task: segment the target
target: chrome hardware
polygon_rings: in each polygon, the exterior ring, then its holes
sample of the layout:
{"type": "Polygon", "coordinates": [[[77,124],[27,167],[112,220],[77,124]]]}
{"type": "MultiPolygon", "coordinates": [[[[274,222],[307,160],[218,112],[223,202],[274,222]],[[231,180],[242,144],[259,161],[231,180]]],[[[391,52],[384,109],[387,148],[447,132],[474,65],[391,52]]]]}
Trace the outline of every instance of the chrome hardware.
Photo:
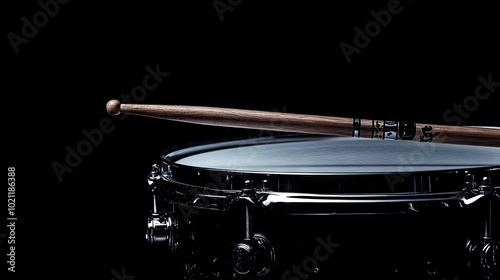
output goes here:
{"type": "Polygon", "coordinates": [[[480,194],[489,195],[493,195],[495,190],[493,186],[492,184],[491,186],[491,178],[489,177],[483,177],[482,182],[483,183],[479,186],[478,190],[480,194]]]}
{"type": "Polygon", "coordinates": [[[251,239],[242,241],[235,246],[233,250],[233,267],[235,272],[240,275],[251,275],[260,276],[265,275],[271,271],[276,261],[275,251],[269,240],[262,234],[256,232],[251,239]]]}
{"type": "Polygon", "coordinates": [[[494,226],[494,222],[497,217],[493,217],[496,215],[494,208],[499,205],[494,204],[498,202],[498,187],[494,187],[490,177],[483,177],[480,186],[469,188],[468,191],[483,197],[485,200],[485,205],[484,226],[482,238],[478,238],[475,240],[468,239],[466,244],[467,266],[470,268],[478,267],[481,271],[482,278],[486,280],[493,279],[492,277],[497,277],[499,272],[498,255],[500,251],[500,243],[495,239],[499,237],[494,226]]]}
{"type": "Polygon", "coordinates": [[[492,242],[488,242],[482,249],[480,255],[481,263],[481,267],[486,270],[489,271],[498,270],[499,265],[498,255],[500,252],[500,245],[497,241],[497,243],[492,242]]]}
{"type": "Polygon", "coordinates": [[[166,213],[162,214],[154,213],[148,218],[147,227],[146,240],[151,244],[158,245],[167,244],[169,251],[173,253],[177,251],[178,243],[178,223],[172,213],[166,213]]]}
{"type": "Polygon", "coordinates": [[[147,222],[146,239],[150,244],[155,245],[167,244],[167,246],[170,252],[176,252],[178,245],[178,231],[179,227],[178,222],[173,213],[173,208],[168,212],[163,212],[158,211],[157,202],[157,197],[153,194],[153,205],[152,214],[148,218],[147,222]]]}
{"type": "MultiPolygon", "coordinates": [[[[244,239],[233,247],[233,269],[238,274],[248,276],[254,275],[258,276],[267,274],[273,266],[275,261],[275,252],[268,239],[262,234],[253,234],[252,223],[252,214],[251,203],[244,201],[245,220],[244,233],[244,239]]],[[[247,180],[246,185],[250,186],[252,182],[247,180]]]]}
{"type": "Polygon", "coordinates": [[[155,183],[159,181],[161,177],[161,173],[160,166],[157,164],[153,164],[152,167],[152,169],[150,173],[147,178],[147,181],[149,186],[153,186],[155,183]]]}

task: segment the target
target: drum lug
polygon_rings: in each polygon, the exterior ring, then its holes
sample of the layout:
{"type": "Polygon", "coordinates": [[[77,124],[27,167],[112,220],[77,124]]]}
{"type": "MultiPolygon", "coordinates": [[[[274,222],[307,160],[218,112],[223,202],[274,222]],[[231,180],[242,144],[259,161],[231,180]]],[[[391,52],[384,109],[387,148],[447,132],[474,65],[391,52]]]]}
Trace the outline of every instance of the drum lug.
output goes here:
{"type": "Polygon", "coordinates": [[[262,234],[256,232],[251,239],[246,239],[236,245],[233,250],[233,267],[235,272],[239,275],[251,276],[249,275],[261,276],[270,272],[275,262],[275,252],[269,240],[262,234]]]}
{"type": "Polygon", "coordinates": [[[498,268],[498,255],[500,246],[494,235],[495,234],[494,223],[495,219],[494,217],[495,209],[494,201],[496,194],[496,190],[491,181],[491,177],[483,177],[482,183],[479,187],[479,193],[484,195],[487,199],[487,209],[486,218],[483,237],[483,246],[480,254],[480,258],[481,266],[487,276],[497,275],[499,271],[498,268]]]}
{"type": "Polygon", "coordinates": [[[241,191],[239,196],[237,197],[235,201],[242,200],[247,202],[250,204],[254,204],[255,201],[257,201],[257,196],[258,192],[261,192],[269,190],[269,181],[267,180],[263,180],[259,183],[254,184],[253,180],[246,180],[244,183],[244,187],[241,191]]]}
{"type": "Polygon", "coordinates": [[[150,244],[154,245],[158,245],[167,244],[170,252],[173,253],[177,251],[178,244],[177,241],[178,227],[178,223],[172,213],[154,213],[149,216],[147,224],[147,228],[146,239],[150,244]]]}
{"type": "Polygon", "coordinates": [[[493,216],[498,213],[495,208],[499,206],[495,204],[498,203],[498,187],[493,186],[490,177],[483,177],[481,185],[475,188],[474,193],[484,196],[486,205],[485,209],[484,226],[481,241],[469,238],[466,243],[467,265],[470,269],[478,268],[483,276],[483,279],[494,279],[490,277],[498,276],[499,271],[498,268],[498,256],[500,247],[500,243],[496,239],[498,235],[495,226],[494,222],[497,218],[493,216]]]}
{"type": "Polygon", "coordinates": [[[489,177],[484,177],[482,181],[482,183],[479,187],[479,193],[488,196],[493,196],[495,192],[495,189],[491,183],[491,178],[489,177]]]}
{"type": "Polygon", "coordinates": [[[147,224],[146,240],[153,245],[158,245],[167,244],[169,251],[173,253],[177,251],[178,243],[178,236],[179,226],[177,218],[174,216],[173,205],[171,211],[165,212],[159,212],[157,205],[157,199],[155,195],[153,195],[153,207],[152,214],[148,217],[147,224]]]}
{"type": "Polygon", "coordinates": [[[240,197],[244,202],[243,206],[245,214],[244,233],[244,237],[242,241],[234,246],[232,254],[233,260],[233,270],[239,275],[247,277],[254,275],[259,276],[267,274],[274,265],[275,259],[275,252],[268,239],[264,235],[259,233],[253,234],[253,229],[252,225],[253,221],[253,215],[251,206],[253,205],[252,197],[255,197],[255,190],[253,189],[251,180],[247,180],[245,183],[245,187],[240,197]]]}
{"type": "Polygon", "coordinates": [[[253,204],[257,193],[253,186],[253,181],[251,180],[246,180],[244,184],[244,188],[243,188],[240,193],[236,198],[235,196],[234,202],[242,201],[248,208],[248,205],[253,204]]]}
{"type": "Polygon", "coordinates": [[[477,185],[475,181],[474,175],[470,173],[467,173],[466,176],[464,184],[463,191],[470,196],[476,194],[478,190],[477,187],[477,185]]]}
{"type": "Polygon", "coordinates": [[[156,184],[161,178],[161,170],[159,165],[157,164],[153,164],[152,167],[151,171],[148,176],[147,179],[148,185],[154,187],[156,184]]]}

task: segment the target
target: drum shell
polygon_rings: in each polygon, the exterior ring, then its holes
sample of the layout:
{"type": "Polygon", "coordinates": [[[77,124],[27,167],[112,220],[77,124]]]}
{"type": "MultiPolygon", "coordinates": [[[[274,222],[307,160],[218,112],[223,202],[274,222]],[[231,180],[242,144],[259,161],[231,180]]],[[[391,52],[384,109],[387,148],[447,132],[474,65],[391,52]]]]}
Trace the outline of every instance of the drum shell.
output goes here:
{"type": "MultiPolygon", "coordinates": [[[[301,215],[287,215],[268,212],[258,207],[252,206],[252,233],[264,235],[272,245],[275,256],[270,272],[254,279],[300,279],[301,274],[294,272],[297,268],[311,279],[364,279],[371,277],[381,277],[388,279],[477,279],[479,268],[469,263],[477,260],[466,251],[466,243],[471,239],[480,244],[483,236],[484,220],[476,217],[485,217],[485,205],[477,204],[468,208],[452,208],[429,209],[423,212],[398,215],[359,215],[355,216],[301,215]]],[[[244,279],[235,276],[231,251],[245,236],[245,203],[234,204],[231,210],[221,211],[194,208],[163,202],[158,205],[162,209],[173,209],[179,221],[179,247],[176,253],[179,267],[191,267],[183,273],[191,278],[186,279],[244,279]]],[[[493,239],[499,240],[498,230],[493,239]]],[[[498,228],[498,221],[494,221],[494,227],[498,228]]]]}

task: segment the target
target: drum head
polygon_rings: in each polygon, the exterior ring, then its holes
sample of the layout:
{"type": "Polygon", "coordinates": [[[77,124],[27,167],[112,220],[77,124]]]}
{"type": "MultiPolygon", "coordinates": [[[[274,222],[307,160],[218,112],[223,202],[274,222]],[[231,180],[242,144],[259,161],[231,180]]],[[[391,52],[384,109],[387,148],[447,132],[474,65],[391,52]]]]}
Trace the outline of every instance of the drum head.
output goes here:
{"type": "Polygon", "coordinates": [[[500,148],[432,143],[425,143],[405,141],[397,141],[343,137],[288,137],[264,138],[230,141],[185,148],[164,154],[164,160],[177,165],[195,168],[250,173],[281,174],[315,174],[319,175],[360,174],[372,174],[461,170],[466,169],[491,167],[500,165],[500,148]]]}

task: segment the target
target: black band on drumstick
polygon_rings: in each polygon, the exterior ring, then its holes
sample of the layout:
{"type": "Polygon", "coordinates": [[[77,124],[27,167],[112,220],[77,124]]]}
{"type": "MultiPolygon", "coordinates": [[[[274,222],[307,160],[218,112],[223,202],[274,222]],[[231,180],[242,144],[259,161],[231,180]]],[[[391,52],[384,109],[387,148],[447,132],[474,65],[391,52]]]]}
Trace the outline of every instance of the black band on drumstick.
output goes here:
{"type": "Polygon", "coordinates": [[[403,140],[411,140],[415,139],[416,135],[416,123],[412,122],[398,122],[398,137],[403,140]]]}
{"type": "Polygon", "coordinates": [[[352,136],[355,137],[360,137],[361,121],[361,119],[359,118],[354,118],[353,121],[353,132],[352,136]]]}

